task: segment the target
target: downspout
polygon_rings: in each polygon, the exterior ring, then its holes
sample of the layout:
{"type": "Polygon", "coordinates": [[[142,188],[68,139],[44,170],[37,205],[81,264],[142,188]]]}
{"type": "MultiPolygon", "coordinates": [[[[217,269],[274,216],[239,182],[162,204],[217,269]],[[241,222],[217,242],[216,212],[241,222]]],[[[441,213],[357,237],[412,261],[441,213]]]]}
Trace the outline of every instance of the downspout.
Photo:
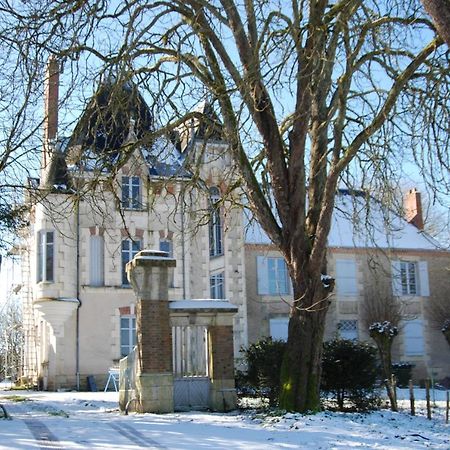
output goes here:
{"type": "Polygon", "coordinates": [[[185,245],[185,194],[184,191],[182,196],[181,215],[181,230],[182,252],[182,283],[183,299],[186,299],[186,268],[185,245]]]}
{"type": "Polygon", "coordinates": [[[80,332],[79,327],[80,318],[79,311],[82,304],[80,297],[80,210],[79,205],[80,201],[79,192],[77,188],[76,207],[76,298],[78,302],[76,313],[76,387],[77,391],[80,391],[80,349],[79,336],[80,332]]]}

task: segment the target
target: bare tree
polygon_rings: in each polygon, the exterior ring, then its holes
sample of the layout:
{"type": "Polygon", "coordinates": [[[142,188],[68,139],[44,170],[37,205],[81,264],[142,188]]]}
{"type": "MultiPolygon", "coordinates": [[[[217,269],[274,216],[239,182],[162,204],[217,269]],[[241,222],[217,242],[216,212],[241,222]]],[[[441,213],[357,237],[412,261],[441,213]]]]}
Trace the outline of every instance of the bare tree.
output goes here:
{"type": "Polygon", "coordinates": [[[427,306],[427,313],[429,314],[430,322],[433,328],[437,330],[442,331],[447,342],[450,346],[450,296],[444,296],[433,298],[427,306]]]}
{"type": "Polygon", "coordinates": [[[0,309],[0,334],[1,338],[0,351],[0,375],[3,379],[7,377],[14,381],[19,378],[22,360],[23,338],[23,328],[21,308],[19,302],[10,297],[7,301],[0,309]]]}
{"type": "MultiPolygon", "coordinates": [[[[223,132],[240,176],[240,182],[228,186],[228,191],[244,190],[248,207],[285,258],[293,285],[294,299],[290,316],[287,348],[282,369],[280,407],[302,411],[319,409],[320,364],[325,320],[333,284],[327,275],[327,244],[336,190],[341,183],[382,191],[386,180],[395,180],[400,174],[398,168],[410,161],[419,163],[423,174],[438,194],[449,192],[445,174],[449,167],[448,152],[448,63],[441,39],[434,36],[434,28],[417,2],[342,0],[331,2],[325,0],[280,2],[276,1],[193,0],[152,2],[136,0],[131,2],[66,1],[28,2],[20,8],[2,0],[0,6],[3,16],[0,32],[0,42],[13,71],[30,82],[23,101],[24,111],[37,92],[34,80],[38,79],[49,52],[65,60],[65,74],[70,85],[66,97],[80,89],[92,89],[101,75],[114,74],[115,79],[125,83],[132,80],[151,101],[157,133],[174,130],[201,118],[201,113],[192,113],[194,104],[205,98],[217,109],[223,132]]],[[[16,136],[26,137],[26,128],[23,124],[16,136]]],[[[5,158],[9,158],[18,148],[10,146],[5,158]]]]}

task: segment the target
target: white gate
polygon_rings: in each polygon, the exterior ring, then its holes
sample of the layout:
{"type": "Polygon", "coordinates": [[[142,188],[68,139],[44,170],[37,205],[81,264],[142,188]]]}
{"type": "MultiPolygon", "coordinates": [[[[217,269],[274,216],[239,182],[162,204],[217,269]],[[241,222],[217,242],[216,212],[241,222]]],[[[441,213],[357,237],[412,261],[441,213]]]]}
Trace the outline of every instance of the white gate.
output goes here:
{"type": "Polygon", "coordinates": [[[173,354],[174,382],[174,406],[176,410],[206,409],[209,405],[209,400],[210,382],[208,370],[208,340],[207,327],[203,326],[174,326],[172,330],[173,354]]]}

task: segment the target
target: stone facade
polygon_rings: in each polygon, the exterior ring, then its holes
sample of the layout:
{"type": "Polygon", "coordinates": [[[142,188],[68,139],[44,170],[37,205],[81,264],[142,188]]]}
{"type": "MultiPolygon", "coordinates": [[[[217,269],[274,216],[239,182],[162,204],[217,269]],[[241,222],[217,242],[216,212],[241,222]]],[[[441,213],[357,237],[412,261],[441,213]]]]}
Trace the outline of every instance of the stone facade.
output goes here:
{"type": "MultiPolygon", "coordinates": [[[[429,292],[424,295],[419,291],[413,295],[401,295],[395,298],[401,305],[404,319],[401,323],[399,336],[394,340],[393,355],[393,362],[408,362],[414,365],[413,375],[416,382],[428,377],[435,379],[444,379],[450,375],[450,349],[442,333],[430,319],[430,305],[449,292],[450,286],[448,271],[450,267],[450,252],[436,249],[391,249],[330,247],[328,254],[328,273],[336,279],[336,287],[331,300],[325,332],[325,339],[331,339],[337,336],[352,338],[354,336],[361,340],[371,341],[365,323],[365,313],[364,304],[371,292],[377,292],[392,296],[393,290],[392,280],[393,274],[392,261],[401,260],[424,265],[427,269],[427,273],[429,292]],[[344,260],[351,261],[356,269],[354,281],[355,291],[340,293],[340,280],[336,270],[337,265],[344,260]],[[408,344],[407,329],[411,323],[420,325],[421,335],[412,336],[408,344]],[[418,347],[416,351],[411,347],[416,340],[418,347]],[[351,325],[351,330],[339,328],[351,325]]],[[[247,304],[248,318],[249,342],[253,343],[264,337],[277,333],[277,325],[282,324],[287,334],[287,322],[292,298],[290,294],[262,295],[258,292],[258,272],[257,263],[258,257],[273,258],[281,257],[272,245],[251,243],[246,245],[247,289],[248,300],[247,304]]]]}

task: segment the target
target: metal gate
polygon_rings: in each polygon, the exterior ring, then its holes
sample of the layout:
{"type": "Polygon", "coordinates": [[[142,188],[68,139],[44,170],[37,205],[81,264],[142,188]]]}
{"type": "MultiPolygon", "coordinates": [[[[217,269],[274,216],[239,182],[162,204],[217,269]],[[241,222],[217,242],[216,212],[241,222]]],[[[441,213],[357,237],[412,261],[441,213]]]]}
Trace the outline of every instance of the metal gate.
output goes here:
{"type": "Polygon", "coordinates": [[[176,326],[172,328],[173,350],[174,386],[174,408],[179,411],[195,409],[206,409],[209,405],[209,400],[210,382],[208,370],[208,340],[207,327],[203,326],[176,326]]]}

